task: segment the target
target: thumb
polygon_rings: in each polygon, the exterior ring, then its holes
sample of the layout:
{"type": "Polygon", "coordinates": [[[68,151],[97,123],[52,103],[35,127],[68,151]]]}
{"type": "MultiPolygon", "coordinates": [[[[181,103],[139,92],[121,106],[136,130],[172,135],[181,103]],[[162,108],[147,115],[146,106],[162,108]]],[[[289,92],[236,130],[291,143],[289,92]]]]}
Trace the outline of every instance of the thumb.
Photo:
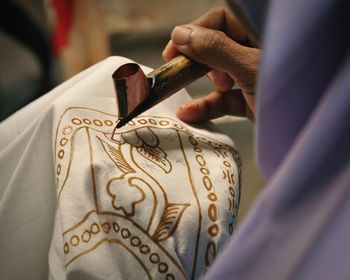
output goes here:
{"type": "Polygon", "coordinates": [[[227,72],[244,91],[254,92],[255,81],[257,74],[259,62],[259,56],[260,50],[243,46],[237,43],[222,32],[194,25],[182,25],[174,28],[171,36],[172,42],[178,51],[197,61],[207,65],[215,69],[218,69],[227,72]]]}

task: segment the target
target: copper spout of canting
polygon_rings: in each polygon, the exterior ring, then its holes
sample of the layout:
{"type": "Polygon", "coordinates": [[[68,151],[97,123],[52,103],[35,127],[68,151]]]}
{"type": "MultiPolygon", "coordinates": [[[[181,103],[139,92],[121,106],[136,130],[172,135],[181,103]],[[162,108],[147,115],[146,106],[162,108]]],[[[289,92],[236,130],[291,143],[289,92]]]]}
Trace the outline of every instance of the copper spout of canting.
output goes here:
{"type": "Polygon", "coordinates": [[[146,99],[150,92],[150,82],[145,75],[138,64],[134,63],[128,63],[121,66],[114,72],[112,76],[114,80],[115,85],[117,92],[117,97],[119,113],[119,119],[123,119],[129,115],[140,103],[146,99]]]}
{"type": "Polygon", "coordinates": [[[207,66],[196,62],[182,55],[180,55],[146,75],[143,72],[138,64],[134,63],[128,63],[121,66],[113,73],[113,77],[117,94],[119,114],[119,121],[116,128],[119,128],[135,117],[149,109],[207,73],[211,69],[207,66]]]}

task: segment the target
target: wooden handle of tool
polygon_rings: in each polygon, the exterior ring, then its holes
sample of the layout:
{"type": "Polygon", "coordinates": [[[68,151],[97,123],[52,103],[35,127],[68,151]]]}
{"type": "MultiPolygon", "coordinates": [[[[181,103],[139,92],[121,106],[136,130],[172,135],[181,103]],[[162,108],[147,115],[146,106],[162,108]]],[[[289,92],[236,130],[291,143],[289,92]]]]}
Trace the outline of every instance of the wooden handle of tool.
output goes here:
{"type": "Polygon", "coordinates": [[[152,80],[151,83],[151,94],[158,96],[155,98],[159,101],[163,100],[171,95],[177,91],[183,88],[201,77],[211,70],[211,69],[207,66],[194,61],[190,59],[183,55],[179,55],[170,61],[156,69],[147,75],[148,78],[152,80]]]}

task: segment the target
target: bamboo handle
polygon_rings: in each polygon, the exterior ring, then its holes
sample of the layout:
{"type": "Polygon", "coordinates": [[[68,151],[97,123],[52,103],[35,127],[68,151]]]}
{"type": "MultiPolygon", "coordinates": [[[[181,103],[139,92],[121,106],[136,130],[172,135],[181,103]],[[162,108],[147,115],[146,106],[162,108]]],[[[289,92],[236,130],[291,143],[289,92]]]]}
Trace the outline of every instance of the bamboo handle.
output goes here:
{"type": "Polygon", "coordinates": [[[179,55],[167,63],[161,66],[153,71],[147,75],[147,78],[151,80],[151,93],[156,98],[158,102],[163,100],[171,95],[177,91],[185,87],[191,83],[198,79],[210,71],[210,68],[207,66],[194,61],[188,58],[183,55],[179,55]]]}

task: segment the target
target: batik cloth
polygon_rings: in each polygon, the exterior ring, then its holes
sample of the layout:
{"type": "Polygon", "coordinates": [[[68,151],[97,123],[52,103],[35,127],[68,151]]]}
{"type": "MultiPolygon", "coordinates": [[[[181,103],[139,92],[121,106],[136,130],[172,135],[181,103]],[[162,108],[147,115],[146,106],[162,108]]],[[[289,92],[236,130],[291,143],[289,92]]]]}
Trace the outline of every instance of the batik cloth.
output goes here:
{"type": "MultiPolygon", "coordinates": [[[[196,279],[205,272],[230,236],[235,226],[239,199],[240,159],[231,139],[222,134],[210,123],[199,127],[189,126],[177,119],[174,112],[178,106],[190,98],[184,90],[136,118],[120,129],[115,128],[118,118],[115,90],[111,76],[117,66],[131,61],[118,57],[105,60],[71,79],[1,123],[0,156],[0,263],[1,279],[196,279]]],[[[151,71],[144,66],[145,73],[151,71]]]]}

